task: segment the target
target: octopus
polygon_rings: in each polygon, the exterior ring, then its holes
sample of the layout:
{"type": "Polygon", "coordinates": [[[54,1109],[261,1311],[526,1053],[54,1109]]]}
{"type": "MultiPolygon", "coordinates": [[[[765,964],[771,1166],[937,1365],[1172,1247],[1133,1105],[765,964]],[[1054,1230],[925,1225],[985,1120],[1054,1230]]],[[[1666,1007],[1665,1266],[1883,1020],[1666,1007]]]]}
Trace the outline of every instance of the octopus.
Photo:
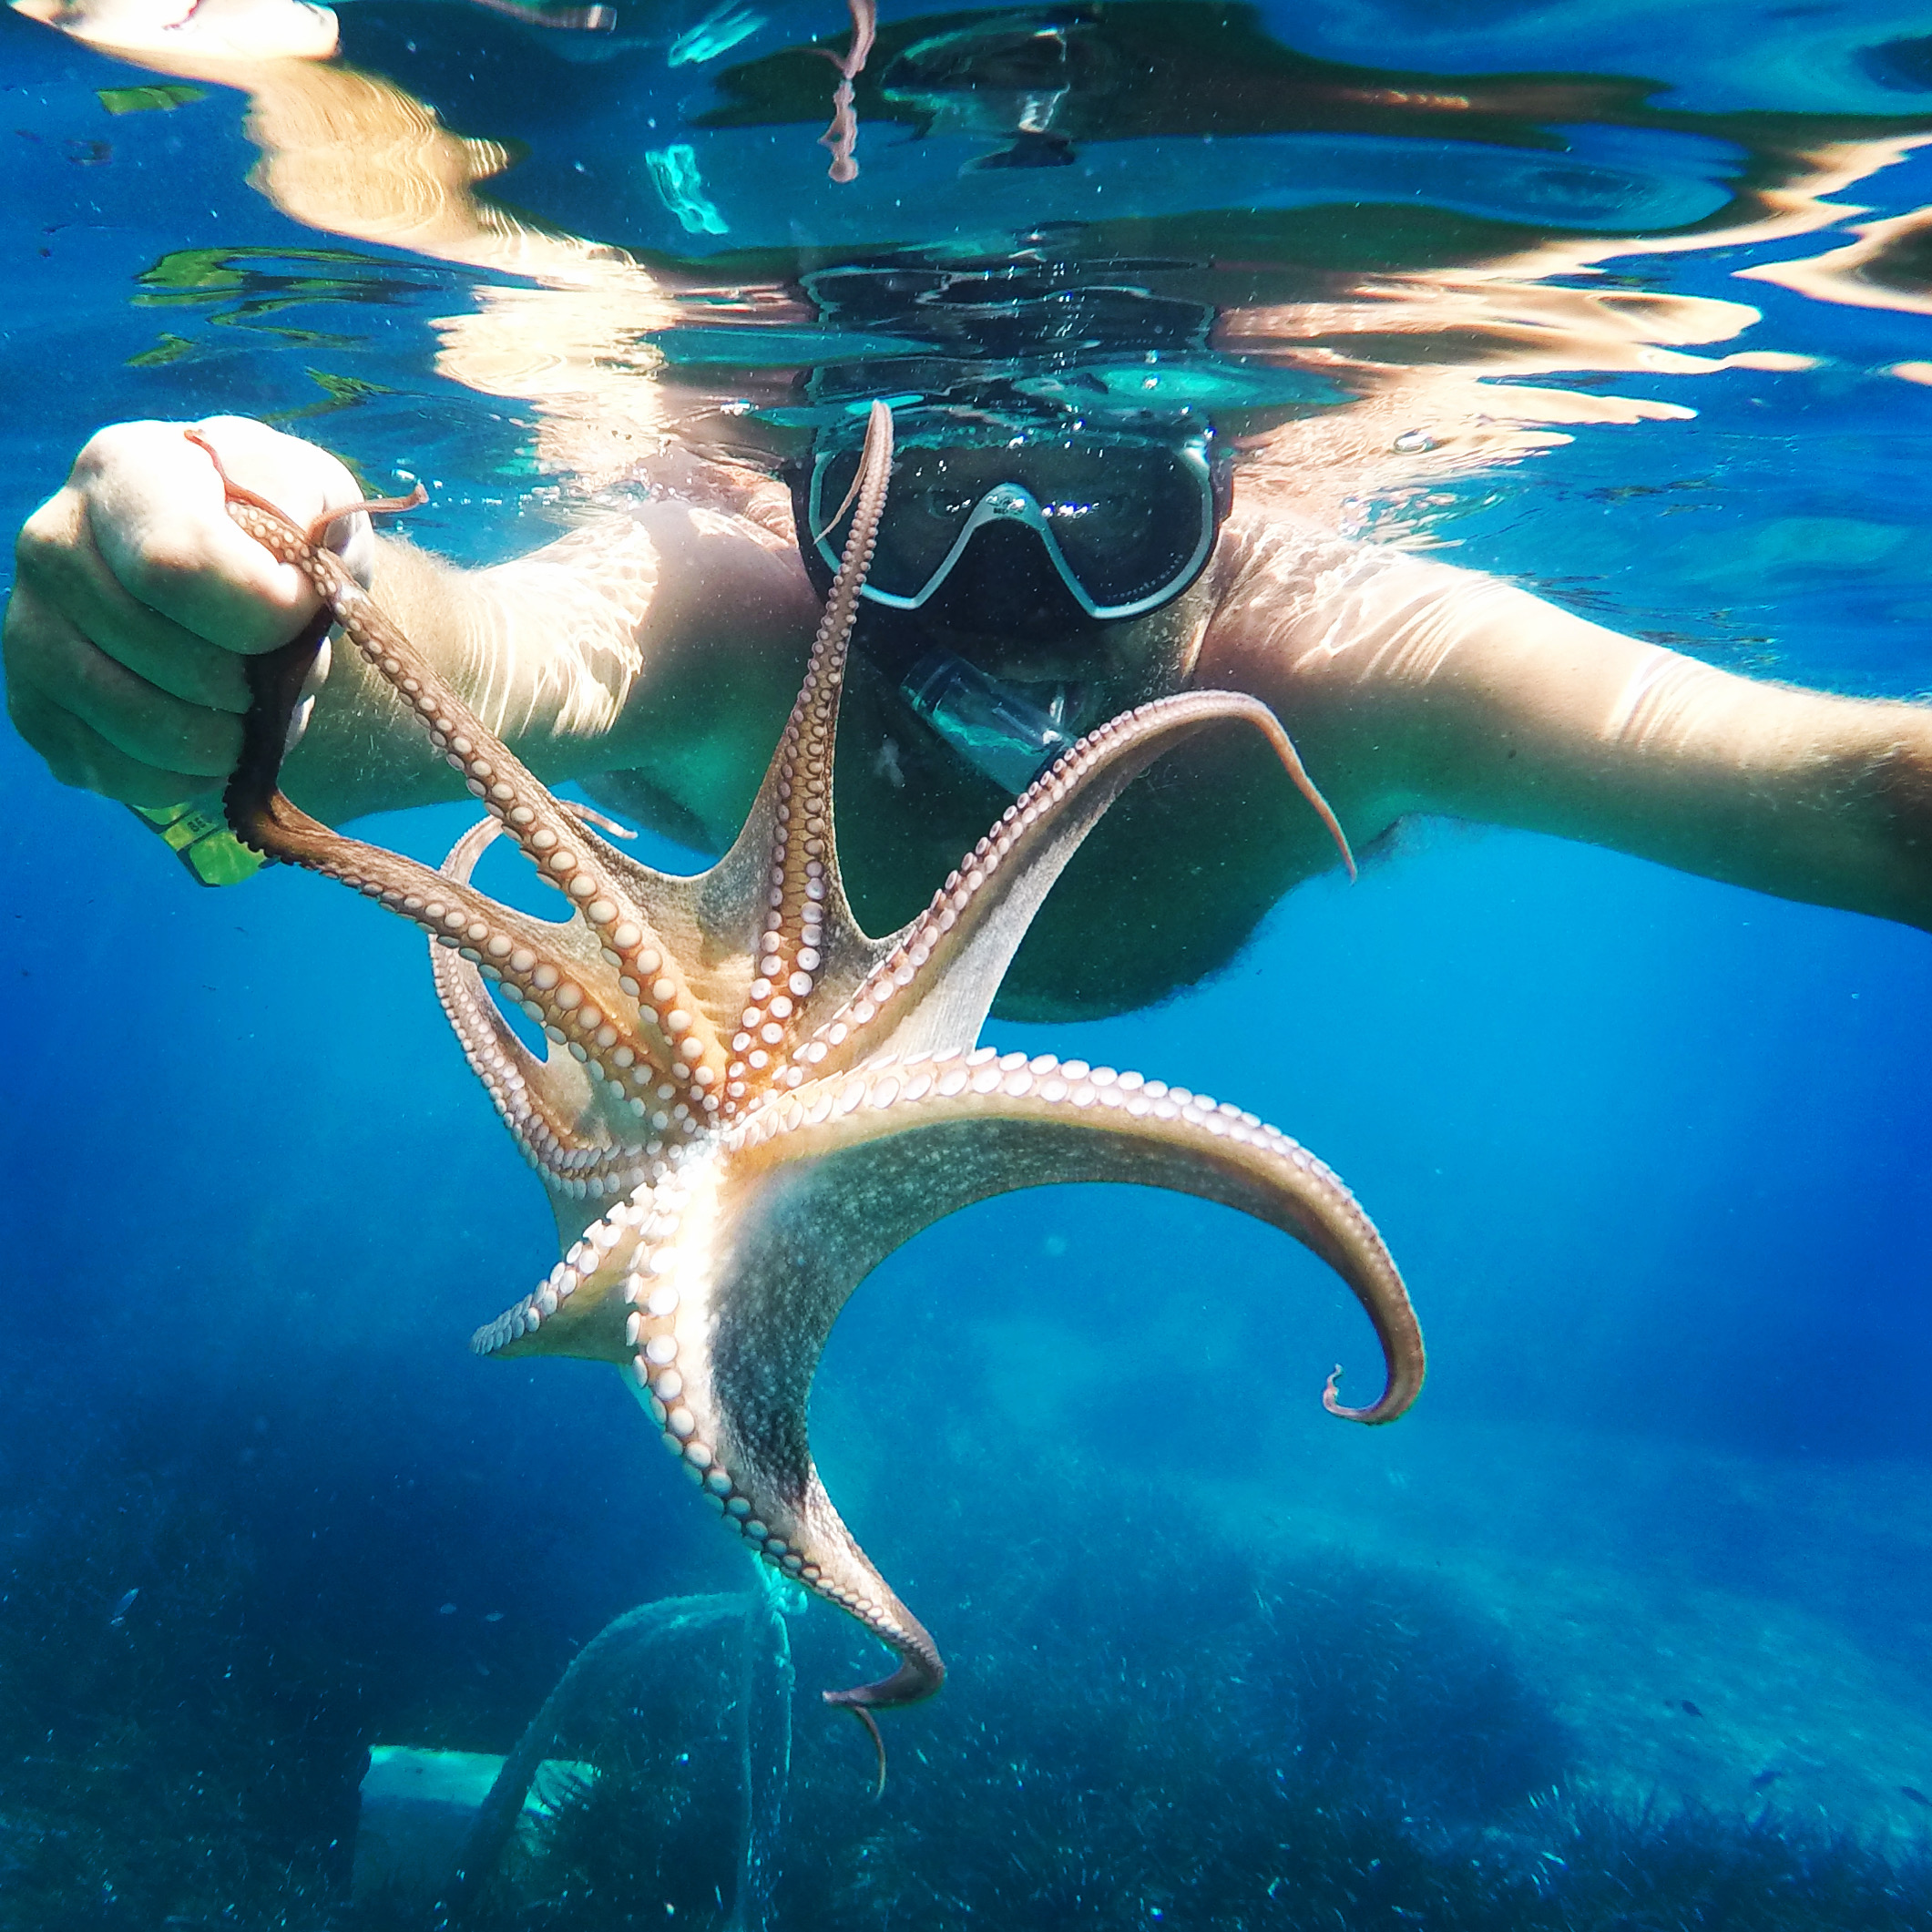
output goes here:
{"type": "Polygon", "coordinates": [[[330,514],[305,530],[223,475],[229,513],[248,535],[305,573],[322,600],[315,620],[282,650],[250,660],[254,699],[224,804],[236,834],[267,858],[310,868],[380,902],[429,934],[436,991],[465,1054],[549,1196],[567,1252],[546,1277],[472,1340],[486,1357],[564,1354],[617,1365],[708,1507],[764,1562],[856,1620],[898,1659],[881,1680],[823,1694],[860,1717],[884,1763],[874,1712],[931,1696],[946,1676],[937,1646],[866,1557],[827,1496],[809,1448],[807,1403],[823,1345],[852,1290],[888,1254],[932,1222],[983,1198],[1047,1183],[1113,1181],[1176,1190],[1238,1209],[1293,1236],[1337,1273],[1367,1313],[1383,1353],[1384,1387],[1372,1405],[1344,1407],[1330,1375],[1325,1407],[1355,1423],[1385,1424],[1412,1405],[1425,1375],[1422,1338],[1401,1274],[1370,1220],[1327,1166],[1253,1113],[1136,1073],[977,1045],[997,986],[1038,907],[1089,830],[1137,774],[1181,740],[1232,721],[1261,731],[1344,852],[1347,843],[1273,712],[1242,694],[1189,690],[1126,711],[1080,740],[1010,806],[906,925],[879,939],[860,930],[842,885],[833,827],[833,762],[845,657],[890,475],[892,417],[873,404],[848,538],[793,709],[736,843],[701,876],[672,876],[640,864],[592,828],[600,816],[556,798],[476,718],[325,547],[330,514]],[[487,813],[438,869],[332,832],[279,791],[281,750],[330,625],[391,685],[487,813]],[[477,859],[507,835],[570,906],[561,922],[499,905],[471,884],[477,859]],[[525,1046],[499,998],[543,1029],[544,1057],[525,1046]]]}
{"type": "Polygon", "coordinates": [[[860,170],[854,153],[859,131],[855,102],[855,79],[864,69],[876,35],[876,0],[847,0],[852,20],[852,34],[847,52],[841,56],[824,49],[817,50],[836,67],[840,77],[834,89],[833,119],[818,144],[829,148],[832,158],[827,169],[829,179],[843,186],[855,180],[860,170]]]}

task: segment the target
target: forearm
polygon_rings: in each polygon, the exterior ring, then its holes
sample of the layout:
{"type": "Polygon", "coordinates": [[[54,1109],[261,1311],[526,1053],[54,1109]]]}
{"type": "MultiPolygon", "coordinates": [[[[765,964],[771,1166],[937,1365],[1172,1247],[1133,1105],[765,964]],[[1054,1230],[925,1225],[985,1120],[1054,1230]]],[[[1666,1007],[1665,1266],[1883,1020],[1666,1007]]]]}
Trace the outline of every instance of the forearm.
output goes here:
{"type": "Polygon", "coordinates": [[[1233,667],[1219,675],[1254,690],[1279,709],[1354,835],[1365,840],[1406,813],[1432,812],[1546,832],[1604,845],[1760,890],[1932,927],[1932,710],[1919,705],[1845,699],[1744,679],[1597,626],[1494,578],[1394,552],[1275,526],[1248,546],[1231,598],[1233,667]]]}
{"type": "MultiPolygon", "coordinates": [[[[494,732],[548,783],[608,767],[625,755],[623,726],[644,667],[643,635],[656,578],[656,553],[642,531],[619,524],[581,533],[516,562],[485,570],[463,571],[401,541],[383,540],[371,588],[375,599],[494,732]]],[[[309,729],[284,769],[284,783],[291,797],[332,823],[363,813],[461,796],[462,783],[433,750],[410,712],[353,649],[338,643],[309,729]]]]}
{"type": "Polygon", "coordinates": [[[1507,587],[1498,587],[1468,613],[1477,638],[1460,668],[1452,660],[1418,712],[1410,776],[1418,802],[1426,808],[1582,839],[1767,893],[1932,927],[1932,712],[1918,705],[1844,698],[1743,678],[1587,623],[1507,587]]]}

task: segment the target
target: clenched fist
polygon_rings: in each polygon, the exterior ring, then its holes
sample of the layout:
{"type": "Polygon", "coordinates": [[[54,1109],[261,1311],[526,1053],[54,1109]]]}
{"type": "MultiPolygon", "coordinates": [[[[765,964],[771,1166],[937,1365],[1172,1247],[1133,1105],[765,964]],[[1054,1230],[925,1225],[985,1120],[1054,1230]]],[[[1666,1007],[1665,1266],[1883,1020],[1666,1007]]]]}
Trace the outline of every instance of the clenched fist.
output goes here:
{"type": "MultiPolygon", "coordinates": [[[[8,704],[15,725],[60,780],[135,805],[160,807],[208,791],[227,777],[239,755],[249,692],[242,659],[284,644],[312,617],[317,602],[306,579],[247,537],[229,516],[216,467],[175,423],[137,422],[105,427],[82,450],[65,486],[28,518],[17,537],[15,585],[5,616],[4,644],[8,704]]],[[[218,450],[231,478],[279,506],[298,525],[362,497],[351,472],[327,451],[242,417],[215,417],[193,426],[218,450]]],[[[366,583],[374,543],[367,517],[357,514],[333,526],[334,546],[366,583]]]]}

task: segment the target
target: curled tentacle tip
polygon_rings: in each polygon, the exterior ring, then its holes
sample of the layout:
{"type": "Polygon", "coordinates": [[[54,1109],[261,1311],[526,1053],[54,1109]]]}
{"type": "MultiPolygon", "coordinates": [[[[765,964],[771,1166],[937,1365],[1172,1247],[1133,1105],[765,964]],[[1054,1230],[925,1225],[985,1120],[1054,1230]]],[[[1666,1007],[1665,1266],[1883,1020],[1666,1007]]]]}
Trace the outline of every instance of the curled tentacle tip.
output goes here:
{"type": "Polygon", "coordinates": [[[1365,1407],[1354,1407],[1342,1403],[1336,1392],[1344,1372],[1341,1365],[1337,1365],[1327,1378],[1323,1394],[1323,1406],[1330,1414],[1344,1420],[1365,1421],[1380,1418],[1376,1412],[1381,1406],[1380,1403],[1365,1407]]]}
{"type": "Polygon", "coordinates": [[[1279,720],[1263,707],[1262,731],[1269,739],[1290,778],[1328,833],[1338,852],[1352,883],[1357,878],[1357,869],[1349,841],[1333,808],[1307,772],[1292,740],[1279,720]]]}
{"type": "Polygon", "coordinates": [[[1394,1421],[1407,1410],[1415,1397],[1416,1386],[1402,1388],[1399,1380],[1393,1380],[1375,1403],[1360,1407],[1346,1406],[1335,1393],[1344,1370],[1338,1364],[1327,1379],[1323,1395],[1323,1406],[1328,1413],[1342,1419],[1370,1425],[1376,1425],[1394,1421]]]}
{"type": "Polygon", "coordinates": [[[418,480],[407,496],[365,499],[322,513],[310,523],[305,533],[308,542],[319,547],[324,545],[334,525],[360,512],[370,516],[404,513],[423,506],[430,500],[424,486],[418,480]]]}
{"type": "Polygon", "coordinates": [[[1309,780],[1299,786],[1314,807],[1337,850],[1351,883],[1356,883],[1358,871],[1350,843],[1338,819],[1321,792],[1309,780]]]}
{"type": "Polygon", "coordinates": [[[875,1800],[882,1796],[885,1786],[887,1767],[885,1750],[882,1734],[873,1715],[863,1704],[849,1701],[849,1693],[827,1692],[822,1693],[825,1702],[834,1707],[846,1709],[861,1722],[871,1738],[876,1755],[876,1780],[873,1795],[875,1800]]]}

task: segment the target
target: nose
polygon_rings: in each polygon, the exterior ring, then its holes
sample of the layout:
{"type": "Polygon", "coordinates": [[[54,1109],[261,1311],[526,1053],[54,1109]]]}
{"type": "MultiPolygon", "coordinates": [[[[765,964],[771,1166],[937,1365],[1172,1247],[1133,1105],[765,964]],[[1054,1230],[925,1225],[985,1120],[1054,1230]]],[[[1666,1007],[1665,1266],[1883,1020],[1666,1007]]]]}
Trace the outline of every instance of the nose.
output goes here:
{"type": "Polygon", "coordinates": [[[1031,640],[1059,636],[1086,621],[1085,613],[1062,581],[1038,533],[1024,523],[1009,520],[1014,511],[997,505],[997,518],[981,526],[926,608],[934,618],[948,627],[1031,640]]]}

